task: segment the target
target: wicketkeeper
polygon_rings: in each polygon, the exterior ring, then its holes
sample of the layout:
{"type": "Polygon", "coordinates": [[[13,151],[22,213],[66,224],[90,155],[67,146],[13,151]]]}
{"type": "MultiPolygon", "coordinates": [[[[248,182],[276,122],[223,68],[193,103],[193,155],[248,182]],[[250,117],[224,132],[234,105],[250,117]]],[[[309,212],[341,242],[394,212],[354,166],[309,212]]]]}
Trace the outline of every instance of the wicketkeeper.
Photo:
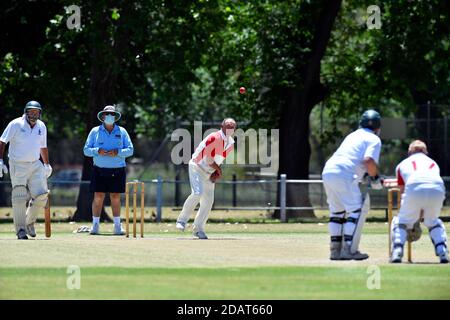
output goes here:
{"type": "Polygon", "coordinates": [[[363,198],[358,184],[367,172],[369,176],[370,184],[372,189],[381,189],[382,185],[378,173],[377,164],[379,160],[381,145],[380,135],[381,119],[379,113],[373,110],[366,110],[360,120],[360,128],[348,135],[334,154],[327,162],[322,173],[322,177],[330,212],[329,232],[331,237],[330,248],[330,260],[363,260],[368,258],[367,254],[358,251],[359,241],[368,207],[364,205],[369,198],[363,198]]]}
{"type": "Polygon", "coordinates": [[[224,160],[233,150],[234,140],[232,137],[236,127],[236,121],[230,118],[223,120],[221,129],[208,135],[199,145],[196,149],[189,163],[189,177],[192,192],[185,202],[182,211],[177,220],[176,226],[179,230],[184,231],[188,220],[198,203],[200,202],[200,206],[194,221],[193,228],[194,235],[200,239],[209,239],[205,233],[205,225],[214,200],[214,189],[215,181],[222,176],[222,171],[220,167],[224,160]]]}
{"type": "Polygon", "coordinates": [[[445,188],[444,183],[440,175],[440,169],[436,162],[427,156],[427,148],[425,143],[419,140],[411,142],[408,151],[408,157],[399,164],[396,169],[397,181],[402,195],[401,202],[401,206],[398,216],[394,217],[391,225],[392,231],[392,247],[391,262],[398,263],[402,261],[404,245],[407,239],[411,241],[417,241],[420,237],[421,233],[420,224],[420,219],[423,219],[423,223],[429,230],[429,234],[432,242],[435,248],[435,253],[439,258],[441,263],[449,263],[447,244],[447,238],[445,228],[442,221],[439,217],[445,197],[445,188]]]}
{"type": "Polygon", "coordinates": [[[47,202],[48,193],[47,178],[52,174],[52,169],[49,163],[49,158],[47,144],[47,130],[45,124],[39,119],[42,113],[42,106],[36,101],[29,101],[25,106],[23,116],[15,119],[9,123],[0,138],[0,177],[9,172],[3,161],[3,156],[6,144],[10,143],[8,156],[9,158],[10,175],[12,186],[12,201],[13,217],[17,239],[28,239],[27,234],[32,237],[36,236],[35,228],[34,226],[38,213],[43,211],[47,202]],[[28,197],[31,196],[31,200],[27,208],[28,197]],[[43,163],[39,160],[41,156],[43,163]]]}

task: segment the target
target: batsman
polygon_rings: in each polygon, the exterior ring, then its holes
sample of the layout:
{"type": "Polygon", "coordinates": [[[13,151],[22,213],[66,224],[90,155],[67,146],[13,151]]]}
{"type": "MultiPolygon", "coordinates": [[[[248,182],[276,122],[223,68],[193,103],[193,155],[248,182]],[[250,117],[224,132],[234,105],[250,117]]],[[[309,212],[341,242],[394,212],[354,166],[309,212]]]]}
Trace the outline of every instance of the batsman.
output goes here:
{"type": "Polygon", "coordinates": [[[49,157],[47,145],[47,130],[45,124],[40,119],[42,112],[42,108],[39,102],[35,101],[29,101],[25,106],[23,116],[15,119],[10,122],[4,131],[0,138],[0,178],[9,171],[3,161],[5,147],[9,142],[9,168],[12,187],[12,201],[13,217],[17,238],[23,240],[29,239],[27,235],[32,237],[36,236],[34,225],[36,221],[38,213],[43,211],[47,203],[48,193],[47,178],[52,174],[52,168],[49,163],[49,157]],[[31,200],[28,206],[26,205],[31,195],[31,200]],[[41,156],[43,163],[39,160],[41,156]]]}
{"type": "Polygon", "coordinates": [[[366,110],[361,117],[358,129],[347,136],[337,150],[326,163],[322,175],[323,182],[330,211],[329,231],[331,236],[330,249],[330,260],[363,260],[369,257],[366,253],[362,253],[358,250],[361,233],[369,207],[369,201],[368,194],[363,195],[358,185],[367,174],[371,188],[377,190],[382,189],[382,184],[378,174],[378,164],[381,148],[381,141],[379,137],[381,129],[381,116],[376,110],[366,110]]]}

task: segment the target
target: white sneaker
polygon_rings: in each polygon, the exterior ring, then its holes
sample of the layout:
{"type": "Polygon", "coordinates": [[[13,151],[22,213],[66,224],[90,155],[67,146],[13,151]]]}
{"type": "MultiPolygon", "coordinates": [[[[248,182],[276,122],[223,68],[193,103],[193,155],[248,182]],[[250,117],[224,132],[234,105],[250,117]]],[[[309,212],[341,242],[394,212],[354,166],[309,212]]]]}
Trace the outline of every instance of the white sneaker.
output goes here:
{"type": "Polygon", "coordinates": [[[186,224],[185,222],[177,221],[176,224],[176,228],[181,231],[185,231],[186,224]]]}
{"type": "Polygon", "coordinates": [[[121,224],[117,224],[119,225],[114,225],[114,235],[125,235],[125,230],[123,229],[122,228],[121,224]]]}
{"type": "Polygon", "coordinates": [[[99,233],[99,223],[94,223],[92,228],[90,232],[91,235],[98,235],[99,233]]]}
{"type": "Polygon", "coordinates": [[[26,233],[30,236],[34,238],[35,236],[36,238],[35,226],[34,228],[34,223],[33,223],[26,225],[26,233]]]}

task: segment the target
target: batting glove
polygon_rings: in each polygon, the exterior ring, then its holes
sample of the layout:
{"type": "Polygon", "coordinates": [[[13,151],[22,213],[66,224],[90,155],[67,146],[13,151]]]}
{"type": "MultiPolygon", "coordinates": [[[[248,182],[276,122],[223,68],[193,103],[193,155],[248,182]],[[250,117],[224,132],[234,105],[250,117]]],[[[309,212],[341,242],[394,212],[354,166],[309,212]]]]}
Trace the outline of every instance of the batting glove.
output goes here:
{"type": "Polygon", "coordinates": [[[8,169],[6,165],[4,164],[3,160],[0,160],[0,178],[4,177],[3,176],[3,174],[7,174],[8,173],[8,169]]]}
{"type": "Polygon", "coordinates": [[[50,164],[45,164],[44,167],[47,179],[48,178],[49,178],[52,173],[52,166],[51,168],[50,164]]]}

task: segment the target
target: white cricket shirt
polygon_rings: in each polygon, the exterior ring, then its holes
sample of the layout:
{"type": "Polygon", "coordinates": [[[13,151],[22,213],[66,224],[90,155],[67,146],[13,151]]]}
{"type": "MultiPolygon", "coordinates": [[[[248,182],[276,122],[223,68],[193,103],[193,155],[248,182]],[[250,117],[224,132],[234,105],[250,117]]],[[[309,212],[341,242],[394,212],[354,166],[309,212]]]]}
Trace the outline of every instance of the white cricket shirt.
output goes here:
{"type": "Polygon", "coordinates": [[[399,185],[413,184],[418,183],[434,183],[443,184],[443,181],[440,175],[440,169],[437,163],[422,152],[416,153],[403,160],[397,167],[396,170],[397,180],[399,185]]]}
{"type": "Polygon", "coordinates": [[[40,148],[47,148],[47,130],[45,125],[41,120],[37,120],[35,125],[32,129],[24,116],[15,119],[9,123],[0,138],[0,141],[6,143],[10,143],[8,156],[10,160],[18,162],[32,162],[40,159],[40,148]]]}
{"type": "Polygon", "coordinates": [[[324,168],[323,173],[330,172],[340,172],[348,177],[356,175],[360,180],[366,172],[366,168],[364,164],[364,159],[368,157],[372,158],[378,165],[381,148],[381,140],[372,130],[365,128],[360,128],[348,135],[341,144],[337,150],[326,163],[324,168]]]}
{"type": "Polygon", "coordinates": [[[230,136],[227,137],[221,129],[208,135],[199,145],[192,156],[192,160],[204,170],[208,173],[213,173],[215,169],[210,166],[213,162],[220,166],[228,155],[233,151],[234,139],[230,136]]]}

